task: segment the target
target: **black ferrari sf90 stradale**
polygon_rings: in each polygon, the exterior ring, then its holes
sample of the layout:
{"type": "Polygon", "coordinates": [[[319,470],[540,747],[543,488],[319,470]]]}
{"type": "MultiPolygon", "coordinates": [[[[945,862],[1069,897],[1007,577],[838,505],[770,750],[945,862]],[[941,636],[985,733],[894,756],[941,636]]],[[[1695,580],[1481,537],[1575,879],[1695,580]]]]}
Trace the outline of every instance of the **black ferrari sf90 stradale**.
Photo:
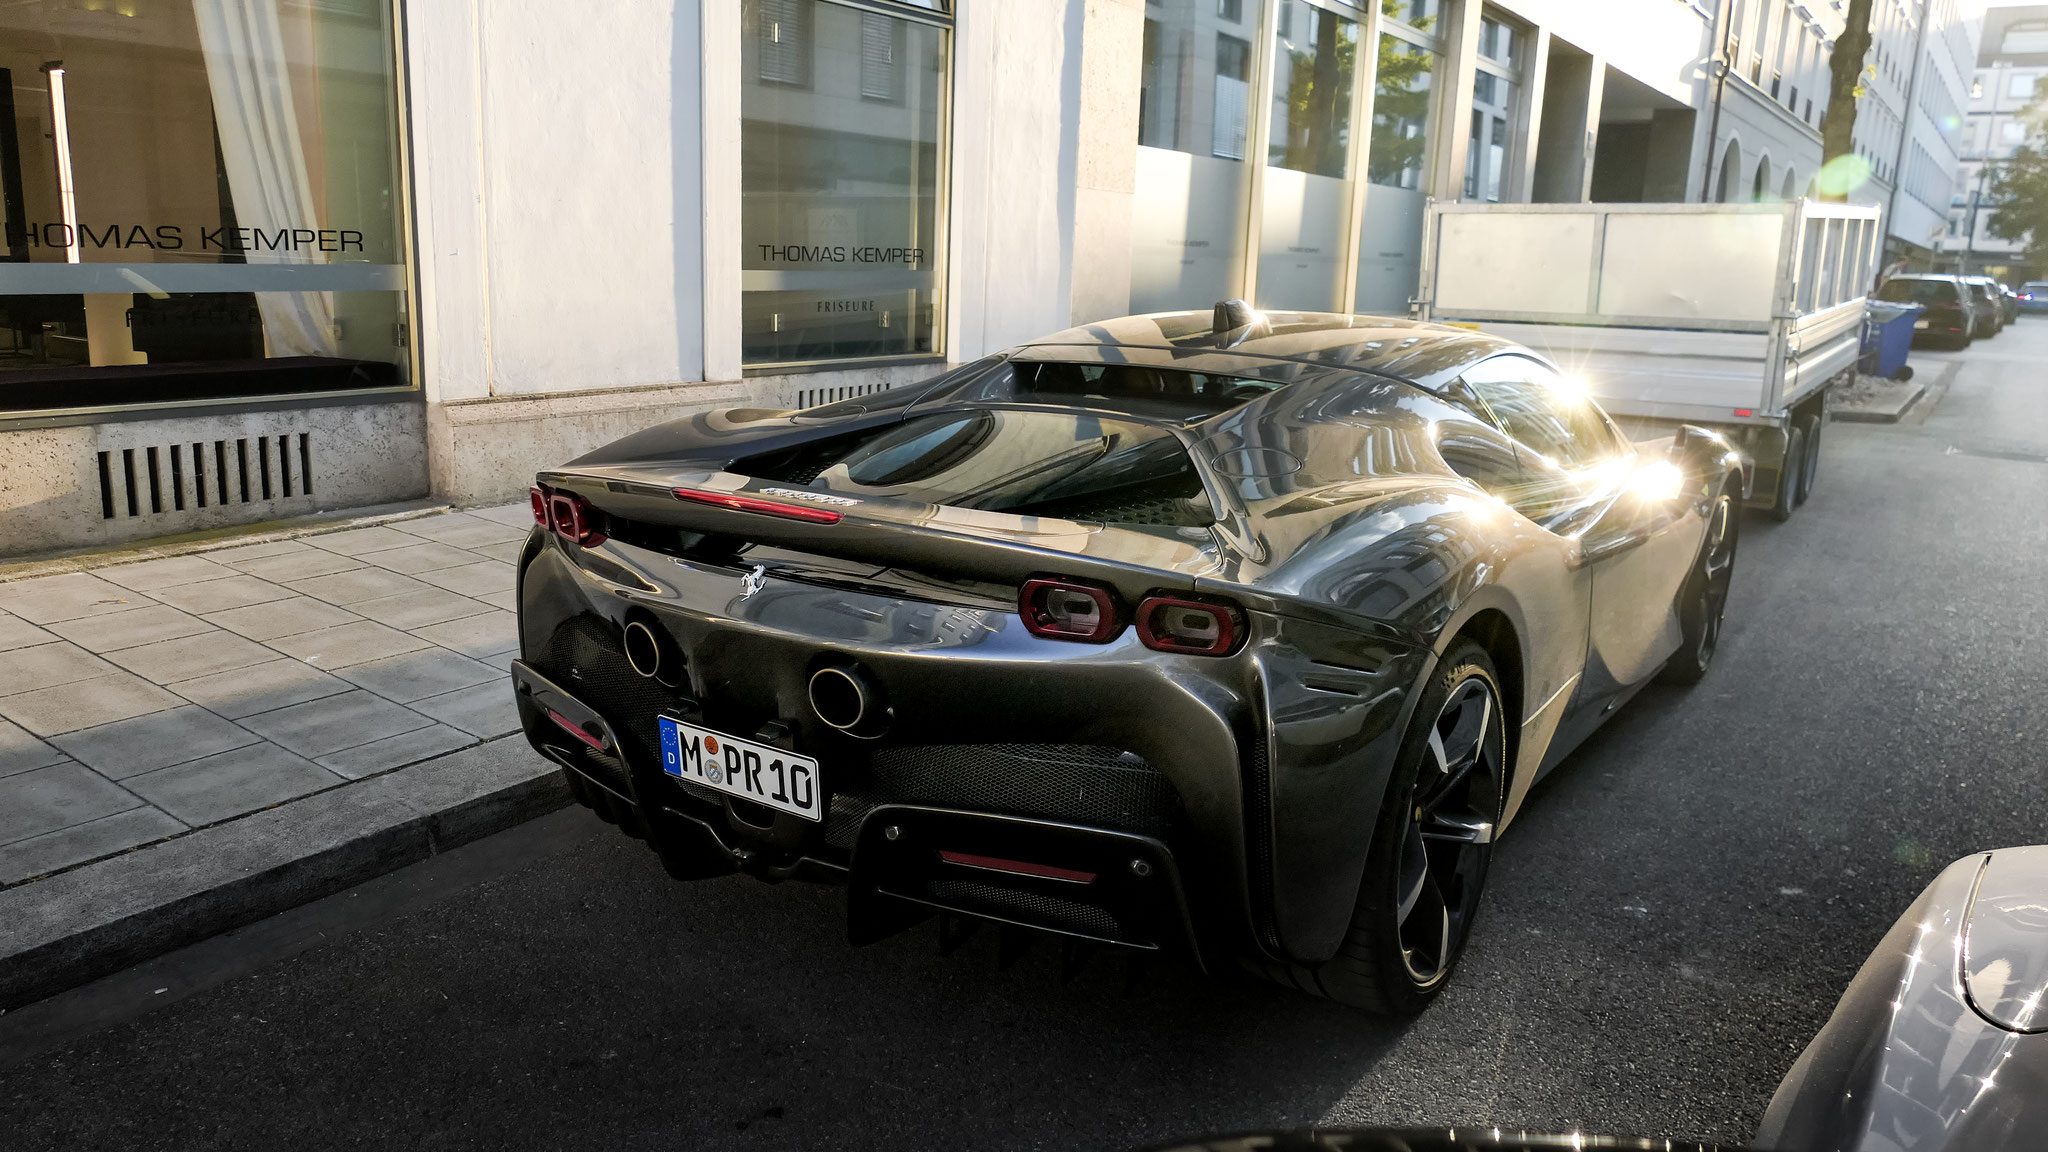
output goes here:
{"type": "Polygon", "coordinates": [[[1636,445],[1552,366],[1519,346],[1471,331],[1369,317],[1254,312],[1234,301],[1211,312],[1135,317],[1076,328],[917,384],[804,411],[730,410],[692,416],[627,437],[538,478],[518,590],[522,655],[513,672],[527,738],[566,771],[578,799],[650,845],[678,878],[730,873],[845,882],[852,939],[872,941],[939,912],[1253,971],[1346,1003],[1394,1013],[1419,1011],[1443,985],[1471,928],[1493,844],[1539,776],[1652,677],[1698,680],[1713,655],[1732,569],[1745,465],[1725,441],[1703,430],[1636,445]]]}

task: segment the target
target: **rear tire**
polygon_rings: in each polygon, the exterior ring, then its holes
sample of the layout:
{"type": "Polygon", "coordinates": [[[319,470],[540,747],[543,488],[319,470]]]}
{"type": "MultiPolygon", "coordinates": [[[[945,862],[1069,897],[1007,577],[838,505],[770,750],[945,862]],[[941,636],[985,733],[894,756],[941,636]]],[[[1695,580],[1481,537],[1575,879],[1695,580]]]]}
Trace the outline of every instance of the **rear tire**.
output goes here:
{"type": "Polygon", "coordinates": [[[1282,965],[1270,975],[1330,999],[1382,1015],[1412,1016],[1424,1010],[1444,988],[1462,952],[1478,908],[1505,797],[1506,729],[1497,672],[1483,647],[1462,638],[1447,650],[1419,699],[1387,786],[1346,937],[1336,956],[1318,966],[1282,965]]]}
{"type": "Polygon", "coordinates": [[[1707,516],[1707,526],[1699,552],[1681,590],[1677,608],[1681,629],[1681,646],[1660,672],[1659,679],[1667,684],[1692,685],[1703,679],[1710,667],[1718,645],[1738,542],[1740,522],[1734,494],[1724,488],[1717,496],[1707,516]]]}
{"type": "Polygon", "coordinates": [[[1774,502],[1770,510],[1773,518],[1781,523],[1789,520],[1800,500],[1799,481],[1804,468],[1806,440],[1802,421],[1789,428],[1785,455],[1780,465],[1774,502]]]}
{"type": "Polygon", "coordinates": [[[1803,506],[1809,498],[1816,482],[1822,443],[1822,435],[1825,419],[1824,414],[1817,414],[1807,418],[1804,423],[1806,433],[1804,451],[1798,482],[1797,504],[1803,506]]]}

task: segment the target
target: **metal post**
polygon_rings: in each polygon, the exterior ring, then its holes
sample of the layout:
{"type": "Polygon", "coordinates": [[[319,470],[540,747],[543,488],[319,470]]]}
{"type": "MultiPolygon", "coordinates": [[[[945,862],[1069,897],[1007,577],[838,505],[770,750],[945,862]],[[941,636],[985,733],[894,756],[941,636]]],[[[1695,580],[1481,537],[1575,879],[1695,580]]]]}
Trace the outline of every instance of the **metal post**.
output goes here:
{"type": "Polygon", "coordinates": [[[1977,188],[1972,190],[1965,234],[1965,247],[1958,254],[1956,270],[1958,275],[1966,275],[1965,266],[1968,255],[1974,250],[1975,232],[1978,209],[1984,194],[1986,181],[1994,161],[1988,157],[1982,162],[1977,181],[1977,188]]]}

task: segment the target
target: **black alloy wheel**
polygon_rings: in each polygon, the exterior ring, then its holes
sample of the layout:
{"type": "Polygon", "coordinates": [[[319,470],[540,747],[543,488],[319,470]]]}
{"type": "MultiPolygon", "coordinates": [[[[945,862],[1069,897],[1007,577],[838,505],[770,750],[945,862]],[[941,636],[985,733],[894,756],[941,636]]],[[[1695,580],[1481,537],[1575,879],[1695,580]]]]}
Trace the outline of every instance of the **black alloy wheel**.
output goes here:
{"type": "Polygon", "coordinates": [[[1346,1004],[1389,1015],[1412,1015],[1425,1009],[1446,984],[1464,948],[1477,914],[1504,804],[1507,775],[1507,724],[1494,665],[1482,646],[1462,637],[1447,650],[1423,691],[1388,783],[1346,939],[1334,958],[1315,967],[1289,966],[1268,969],[1269,976],[1346,1004]]]}
{"type": "Polygon", "coordinates": [[[1706,529],[1697,559],[1681,590],[1678,608],[1681,628],[1681,647],[1668,661],[1659,677],[1666,682],[1687,685],[1698,683],[1706,674],[1716,652],[1728,598],[1739,535],[1739,524],[1733,496],[1724,489],[1716,498],[1706,517],[1706,529]]]}

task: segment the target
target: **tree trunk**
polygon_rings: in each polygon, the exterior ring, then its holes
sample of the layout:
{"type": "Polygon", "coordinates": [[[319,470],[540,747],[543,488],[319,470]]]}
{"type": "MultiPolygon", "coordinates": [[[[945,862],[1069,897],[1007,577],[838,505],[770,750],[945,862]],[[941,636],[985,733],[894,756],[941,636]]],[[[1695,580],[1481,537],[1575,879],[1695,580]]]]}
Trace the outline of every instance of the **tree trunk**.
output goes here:
{"type": "MultiPolygon", "coordinates": [[[[1823,170],[1838,158],[1854,152],[1853,132],[1856,118],[1856,98],[1862,83],[1864,63],[1871,44],[1870,27],[1872,0],[1848,0],[1844,28],[1833,49],[1830,59],[1829,99],[1822,126],[1823,144],[1823,170]]],[[[1846,189],[1830,191],[1821,180],[1820,199],[1839,202],[1846,200],[1846,189]]]]}

